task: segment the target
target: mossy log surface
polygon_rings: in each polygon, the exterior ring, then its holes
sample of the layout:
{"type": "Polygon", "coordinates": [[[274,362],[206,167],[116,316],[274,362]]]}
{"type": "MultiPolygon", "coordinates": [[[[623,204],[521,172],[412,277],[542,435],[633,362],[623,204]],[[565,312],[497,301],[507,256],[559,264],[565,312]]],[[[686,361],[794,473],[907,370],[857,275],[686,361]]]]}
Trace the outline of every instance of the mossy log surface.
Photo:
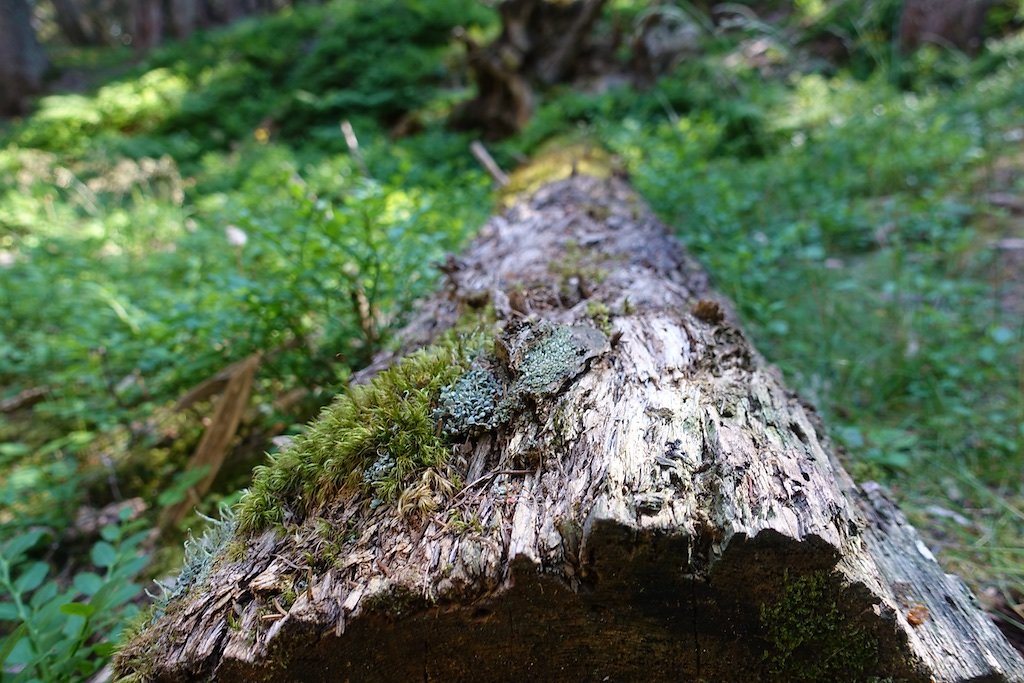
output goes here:
{"type": "Polygon", "coordinates": [[[350,483],[324,503],[286,507],[282,526],[238,532],[203,575],[123,648],[117,662],[119,676],[133,680],[308,681],[740,681],[765,680],[1024,681],[1024,665],[956,578],[944,574],[911,527],[876,485],[855,486],[839,464],[813,410],[798,398],[746,340],[728,304],[711,291],[707,278],[622,180],[576,177],[547,186],[486,225],[466,253],[445,263],[446,287],[427,302],[401,338],[401,347],[356,378],[363,383],[410,351],[435,343],[448,329],[477,319],[493,343],[465,380],[437,396],[438,433],[449,433],[452,460],[436,474],[453,485],[428,487],[411,511],[350,483]],[[472,409],[459,412],[459,391],[480,390],[472,409]]]}

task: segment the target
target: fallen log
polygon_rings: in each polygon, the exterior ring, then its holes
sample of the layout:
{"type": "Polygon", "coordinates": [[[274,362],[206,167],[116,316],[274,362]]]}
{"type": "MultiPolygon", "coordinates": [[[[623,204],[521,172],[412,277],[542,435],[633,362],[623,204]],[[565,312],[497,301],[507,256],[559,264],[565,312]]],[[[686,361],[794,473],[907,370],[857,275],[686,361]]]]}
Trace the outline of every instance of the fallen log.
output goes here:
{"type": "Polygon", "coordinates": [[[747,342],[728,304],[711,291],[706,276],[621,180],[576,177],[547,186],[489,223],[463,257],[445,263],[446,284],[404,332],[399,351],[381,359],[302,436],[258,472],[236,515],[193,546],[181,578],[153,620],[125,643],[116,663],[118,675],[133,680],[307,681],[556,681],[781,680],[1024,681],[1024,665],[956,578],[944,574],[914,531],[876,485],[857,487],[840,466],[818,419],[747,342]]]}

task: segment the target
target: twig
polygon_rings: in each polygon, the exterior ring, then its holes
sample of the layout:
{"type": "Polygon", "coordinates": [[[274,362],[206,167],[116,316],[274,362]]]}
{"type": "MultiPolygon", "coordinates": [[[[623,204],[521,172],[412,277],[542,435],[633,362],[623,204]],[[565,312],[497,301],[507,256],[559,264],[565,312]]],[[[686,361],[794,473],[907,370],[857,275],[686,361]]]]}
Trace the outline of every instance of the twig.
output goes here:
{"type": "Polygon", "coordinates": [[[497,164],[481,142],[477,141],[473,141],[470,147],[472,154],[478,161],[488,172],[499,186],[504,187],[509,184],[509,178],[497,164]]]}
{"type": "Polygon", "coordinates": [[[0,401],[0,413],[10,413],[20,409],[30,407],[35,404],[44,400],[50,388],[46,386],[38,386],[21,391],[20,393],[10,398],[0,401]]]}
{"type": "Polygon", "coordinates": [[[363,158],[354,129],[349,120],[346,119],[341,122],[340,127],[344,137],[347,146],[352,156],[363,175],[369,178],[370,174],[363,158]]]}

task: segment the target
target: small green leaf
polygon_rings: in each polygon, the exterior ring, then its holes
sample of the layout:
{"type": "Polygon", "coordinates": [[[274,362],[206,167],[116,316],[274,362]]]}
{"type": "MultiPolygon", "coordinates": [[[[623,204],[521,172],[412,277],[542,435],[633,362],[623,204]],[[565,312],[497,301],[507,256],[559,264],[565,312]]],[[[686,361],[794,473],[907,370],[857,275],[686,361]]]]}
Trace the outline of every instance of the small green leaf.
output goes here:
{"type": "Polygon", "coordinates": [[[103,580],[98,574],[91,572],[83,572],[76,575],[73,580],[73,584],[76,589],[87,596],[93,596],[103,585],[103,580]]]}
{"type": "Polygon", "coordinates": [[[0,664],[5,663],[14,648],[24,639],[28,632],[27,625],[23,623],[12,632],[2,639],[0,639],[0,664]]]}
{"type": "Polygon", "coordinates": [[[0,602],[0,621],[10,621],[17,620],[19,615],[16,607],[13,603],[7,602],[0,602]]]}
{"type": "Polygon", "coordinates": [[[205,465],[204,466],[196,467],[178,475],[171,487],[161,493],[158,497],[157,502],[160,507],[168,507],[176,504],[185,499],[189,489],[204,478],[210,467],[205,465]]]}
{"type": "Polygon", "coordinates": [[[30,447],[26,444],[18,442],[0,444],[0,457],[16,457],[24,455],[31,451],[30,447]]]}
{"type": "Polygon", "coordinates": [[[28,566],[28,568],[22,572],[14,584],[15,590],[22,594],[32,591],[39,587],[45,579],[49,571],[49,567],[47,563],[43,562],[34,562],[28,566]]]}
{"type": "Polygon", "coordinates": [[[59,592],[59,586],[54,580],[43,584],[38,590],[36,590],[33,594],[29,603],[33,610],[37,610],[55,598],[59,592]]]}
{"type": "Polygon", "coordinates": [[[95,544],[91,552],[91,558],[93,563],[99,567],[109,567],[115,564],[117,560],[117,553],[114,547],[109,542],[101,541],[95,544]]]}
{"type": "Polygon", "coordinates": [[[20,556],[38,543],[38,542],[45,532],[36,530],[17,536],[7,543],[3,550],[3,554],[6,560],[10,563],[15,563],[20,556]]]}
{"type": "Polygon", "coordinates": [[[68,615],[74,615],[89,618],[95,611],[95,607],[87,603],[73,602],[65,604],[60,607],[61,612],[68,615]]]}

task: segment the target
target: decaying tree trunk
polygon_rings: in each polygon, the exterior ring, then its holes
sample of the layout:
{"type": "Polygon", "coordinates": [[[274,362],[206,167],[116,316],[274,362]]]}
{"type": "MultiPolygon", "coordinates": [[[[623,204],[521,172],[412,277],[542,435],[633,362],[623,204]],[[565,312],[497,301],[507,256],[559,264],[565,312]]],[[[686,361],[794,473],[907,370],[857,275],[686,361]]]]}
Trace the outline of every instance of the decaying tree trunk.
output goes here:
{"type": "Polygon", "coordinates": [[[138,52],[142,53],[150,51],[162,42],[164,35],[164,10],[163,3],[159,0],[132,0],[132,33],[133,45],[138,52]]]}
{"type": "Polygon", "coordinates": [[[502,32],[494,42],[485,46],[478,45],[464,32],[456,33],[467,48],[469,66],[477,87],[477,96],[456,108],[451,117],[452,126],[462,129],[480,129],[486,138],[495,139],[505,137],[521,129],[529,119],[533,108],[532,88],[536,85],[548,86],[568,80],[581,71],[586,61],[580,58],[590,49],[590,32],[607,0],[502,0],[498,7],[502,22],[502,32]]]}
{"type": "MultiPolygon", "coordinates": [[[[876,485],[856,486],[840,467],[813,410],[799,400],[748,343],[728,305],[711,291],[705,276],[621,180],[578,177],[547,186],[487,225],[465,255],[446,264],[447,283],[406,330],[400,355],[437,340],[446,329],[479,321],[493,334],[493,349],[474,362],[510,414],[466,398],[467,430],[453,440],[454,456],[442,473],[455,486],[409,514],[352,485],[312,506],[286,505],[283,528],[210,540],[208,566],[192,569],[161,616],[127,643],[117,662],[120,675],[144,680],[297,681],[728,681],[783,680],[1024,681],[1024,664],[976,605],[958,578],[944,574],[912,528],[876,485]]],[[[448,420],[459,411],[459,392],[446,390],[438,416],[448,420]]],[[[364,382],[394,359],[384,358],[357,379],[364,382]]]]}

